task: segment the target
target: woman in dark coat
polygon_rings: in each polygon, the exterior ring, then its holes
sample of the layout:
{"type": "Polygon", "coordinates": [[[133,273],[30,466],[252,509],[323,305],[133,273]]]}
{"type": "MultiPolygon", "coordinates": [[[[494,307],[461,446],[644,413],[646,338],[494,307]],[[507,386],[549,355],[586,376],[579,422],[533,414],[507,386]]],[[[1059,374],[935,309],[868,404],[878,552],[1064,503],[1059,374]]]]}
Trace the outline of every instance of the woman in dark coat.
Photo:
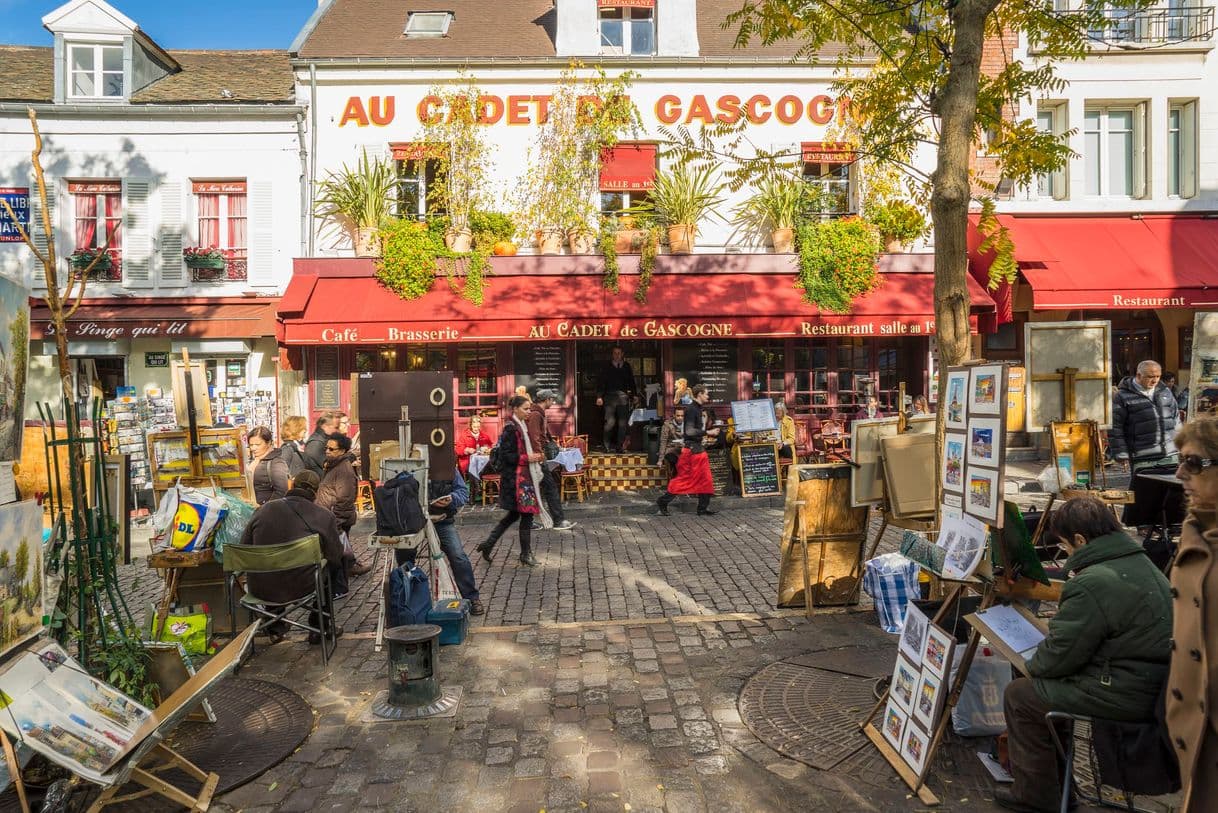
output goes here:
{"type": "Polygon", "coordinates": [[[272,434],[268,427],[258,426],[251,430],[246,437],[253,462],[252,483],[257,505],[262,505],[272,499],[285,496],[288,490],[289,467],[279,448],[274,447],[272,434]]]}
{"type": "Polygon", "coordinates": [[[517,395],[512,397],[507,404],[512,417],[506,421],[498,443],[502,464],[499,506],[507,512],[495,527],[486,541],[475,548],[487,562],[491,561],[493,548],[511,525],[519,521],[520,563],[531,568],[537,564],[531,550],[531,534],[535,516],[540,516],[543,528],[552,524],[540,500],[537,485],[540,475],[540,464],[544,456],[540,450],[533,450],[524,424],[532,404],[527,397],[517,395]]]}

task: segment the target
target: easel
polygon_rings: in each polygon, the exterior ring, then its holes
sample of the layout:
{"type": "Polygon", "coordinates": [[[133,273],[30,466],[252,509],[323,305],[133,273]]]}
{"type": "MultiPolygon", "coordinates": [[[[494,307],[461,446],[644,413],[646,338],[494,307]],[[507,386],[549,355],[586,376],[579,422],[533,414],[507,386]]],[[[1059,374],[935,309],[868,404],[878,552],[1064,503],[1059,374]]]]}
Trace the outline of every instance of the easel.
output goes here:
{"type": "MultiPolygon", "coordinates": [[[[941,801],[924,783],[951,717],[951,711],[958,701],[981,638],[980,632],[974,628],[970,633],[964,654],[956,668],[956,676],[937,723],[920,773],[915,773],[896,750],[888,743],[871,722],[887,703],[891,689],[886,690],[865,720],[860,723],[860,728],[881,754],[924,805],[937,805],[941,801]]],[[[993,605],[996,595],[995,582],[976,579],[966,582],[953,582],[953,588],[930,622],[941,627],[941,622],[957,604],[968,589],[982,593],[978,610],[983,610],[993,605]]]]}

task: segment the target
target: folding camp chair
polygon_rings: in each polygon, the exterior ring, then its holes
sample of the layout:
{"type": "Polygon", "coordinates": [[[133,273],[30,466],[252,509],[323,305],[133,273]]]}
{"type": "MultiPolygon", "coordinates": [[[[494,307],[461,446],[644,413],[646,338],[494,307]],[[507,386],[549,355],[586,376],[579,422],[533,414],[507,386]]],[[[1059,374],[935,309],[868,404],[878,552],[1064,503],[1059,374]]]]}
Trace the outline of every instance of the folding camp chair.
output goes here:
{"type": "Polygon", "coordinates": [[[228,575],[226,585],[234,637],[236,633],[236,612],[238,575],[254,573],[266,574],[304,567],[311,567],[315,587],[311,593],[288,602],[272,602],[255,596],[245,589],[239,603],[254,616],[274,622],[281,621],[292,626],[319,634],[322,638],[322,660],[324,666],[336,647],[336,627],[333,617],[332,595],[329,574],[321,548],[319,536],[314,534],[288,543],[261,546],[232,544],[223,546],[223,567],[228,575]],[[286,617],[298,609],[308,609],[317,614],[318,626],[286,617]]]}

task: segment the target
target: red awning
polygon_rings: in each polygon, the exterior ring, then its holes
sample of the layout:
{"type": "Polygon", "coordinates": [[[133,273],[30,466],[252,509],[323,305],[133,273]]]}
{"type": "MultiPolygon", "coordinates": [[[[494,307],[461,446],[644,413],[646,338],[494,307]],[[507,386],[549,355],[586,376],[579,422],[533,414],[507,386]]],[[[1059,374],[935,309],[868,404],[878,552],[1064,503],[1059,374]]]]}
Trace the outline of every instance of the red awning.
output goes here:
{"type": "MultiPolygon", "coordinates": [[[[856,302],[851,314],[830,314],[803,302],[794,282],[792,259],[783,255],[696,255],[660,258],[668,268],[658,267],[645,305],[635,300],[637,258],[622,256],[621,293],[604,291],[599,273],[555,273],[559,262],[570,268],[593,266],[588,257],[540,257],[496,258],[496,273],[488,278],[485,304],[481,308],[462,299],[440,280],[421,300],[405,301],[383,287],[370,273],[371,265],[350,260],[300,260],[280,307],[280,341],[285,344],[358,344],[435,342],[518,341],[545,339],[722,338],[821,336],[893,337],[933,333],[933,276],[930,255],[891,255],[881,265],[915,267],[917,271],[885,271],[879,288],[856,302]],[[752,264],[789,266],[786,273],[748,273],[745,269],[752,264]],[[706,273],[676,269],[701,265],[722,269],[706,273]]],[[[993,303],[978,284],[969,279],[974,314],[993,313],[993,303]]]]}
{"type": "Polygon", "coordinates": [[[1218,219],[1186,215],[1167,215],[1067,217],[1003,215],[998,218],[1010,231],[1020,272],[1033,289],[1034,307],[1042,309],[1122,309],[1211,307],[1218,304],[1218,219]]]}
{"type": "Polygon", "coordinates": [[[657,147],[653,144],[620,144],[614,147],[603,150],[601,154],[600,191],[626,191],[649,190],[654,187],[654,181],[657,147]]]}
{"type": "MultiPolygon", "coordinates": [[[[176,299],[156,298],[125,299],[109,298],[85,299],[68,324],[69,338],[73,340],[112,340],[136,338],[254,338],[274,336],[276,308],[280,301],[278,297],[260,297],[254,300],[230,297],[210,299],[193,297],[176,299]]],[[[40,300],[34,300],[31,315],[31,339],[44,339],[52,336],[49,311],[40,300]]]]}

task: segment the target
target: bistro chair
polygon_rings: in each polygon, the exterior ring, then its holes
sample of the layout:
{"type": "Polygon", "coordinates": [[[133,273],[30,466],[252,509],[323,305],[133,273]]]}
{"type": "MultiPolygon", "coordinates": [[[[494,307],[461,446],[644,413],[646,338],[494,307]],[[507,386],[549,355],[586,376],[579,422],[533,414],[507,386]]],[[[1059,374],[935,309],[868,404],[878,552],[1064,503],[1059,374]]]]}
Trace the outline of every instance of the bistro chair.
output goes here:
{"type": "Polygon", "coordinates": [[[573,472],[567,471],[564,466],[560,473],[560,499],[564,499],[569,495],[574,495],[580,502],[584,501],[586,495],[590,494],[591,488],[590,468],[588,460],[588,435],[582,435],[562,436],[558,441],[560,448],[578,448],[584,458],[584,462],[573,472]]]}
{"type": "Polygon", "coordinates": [[[813,438],[813,447],[818,457],[823,461],[828,462],[835,458],[830,455],[838,457],[849,457],[848,437],[845,433],[840,421],[833,419],[828,419],[821,422],[820,430],[813,438]]]}
{"type": "Polygon", "coordinates": [[[226,586],[233,637],[236,636],[237,601],[255,618],[272,622],[281,621],[291,626],[322,635],[321,655],[324,667],[336,647],[337,633],[334,621],[330,578],[318,535],[312,534],[292,542],[272,545],[252,545],[230,544],[224,546],[223,567],[227,575],[226,586]],[[267,574],[303,568],[311,568],[315,589],[306,595],[288,602],[273,602],[257,597],[241,586],[240,576],[253,573],[267,574]],[[316,613],[319,620],[317,627],[287,616],[303,608],[316,613]],[[239,588],[244,591],[239,600],[236,595],[239,588]]]}
{"type": "MultiPolygon", "coordinates": [[[[1116,764],[1103,768],[1095,747],[1096,725],[1105,725],[1107,721],[1087,716],[1051,710],[1044,716],[1059,757],[1064,763],[1064,776],[1060,799],[1060,812],[1066,813],[1070,807],[1072,789],[1086,805],[1149,813],[1133,804],[1135,795],[1156,796],[1174,792],[1180,788],[1179,776],[1174,763],[1164,759],[1157,742],[1163,736],[1158,730],[1160,723],[1154,720],[1120,724],[1128,730],[1140,730],[1139,735],[1117,747],[1124,764],[1136,764],[1139,768],[1128,775],[1116,764]],[[1089,783],[1076,782],[1076,761],[1080,744],[1084,750],[1083,759],[1089,783]],[[1123,804],[1116,804],[1104,798],[1103,786],[1112,788],[1121,794],[1123,804]],[[1083,784],[1094,787],[1094,796],[1084,791],[1083,784]]],[[[1112,732],[1109,728],[1102,737],[1112,732]]],[[[1162,750],[1170,747],[1163,743],[1162,750]]]]}
{"type": "MultiPolygon", "coordinates": [[[[796,434],[796,443],[794,451],[796,462],[808,460],[814,453],[812,442],[814,431],[812,424],[816,419],[810,416],[806,419],[794,418],[796,434]]],[[[819,428],[819,421],[816,426],[819,428]]]]}
{"type": "Polygon", "coordinates": [[[359,480],[357,487],[357,492],[355,498],[355,506],[357,513],[361,514],[365,512],[374,510],[373,493],[372,483],[367,480],[359,480]]]}
{"type": "Polygon", "coordinates": [[[478,478],[481,488],[481,504],[484,506],[491,502],[497,501],[499,496],[501,484],[501,475],[497,474],[488,474],[484,473],[478,478]]]}

